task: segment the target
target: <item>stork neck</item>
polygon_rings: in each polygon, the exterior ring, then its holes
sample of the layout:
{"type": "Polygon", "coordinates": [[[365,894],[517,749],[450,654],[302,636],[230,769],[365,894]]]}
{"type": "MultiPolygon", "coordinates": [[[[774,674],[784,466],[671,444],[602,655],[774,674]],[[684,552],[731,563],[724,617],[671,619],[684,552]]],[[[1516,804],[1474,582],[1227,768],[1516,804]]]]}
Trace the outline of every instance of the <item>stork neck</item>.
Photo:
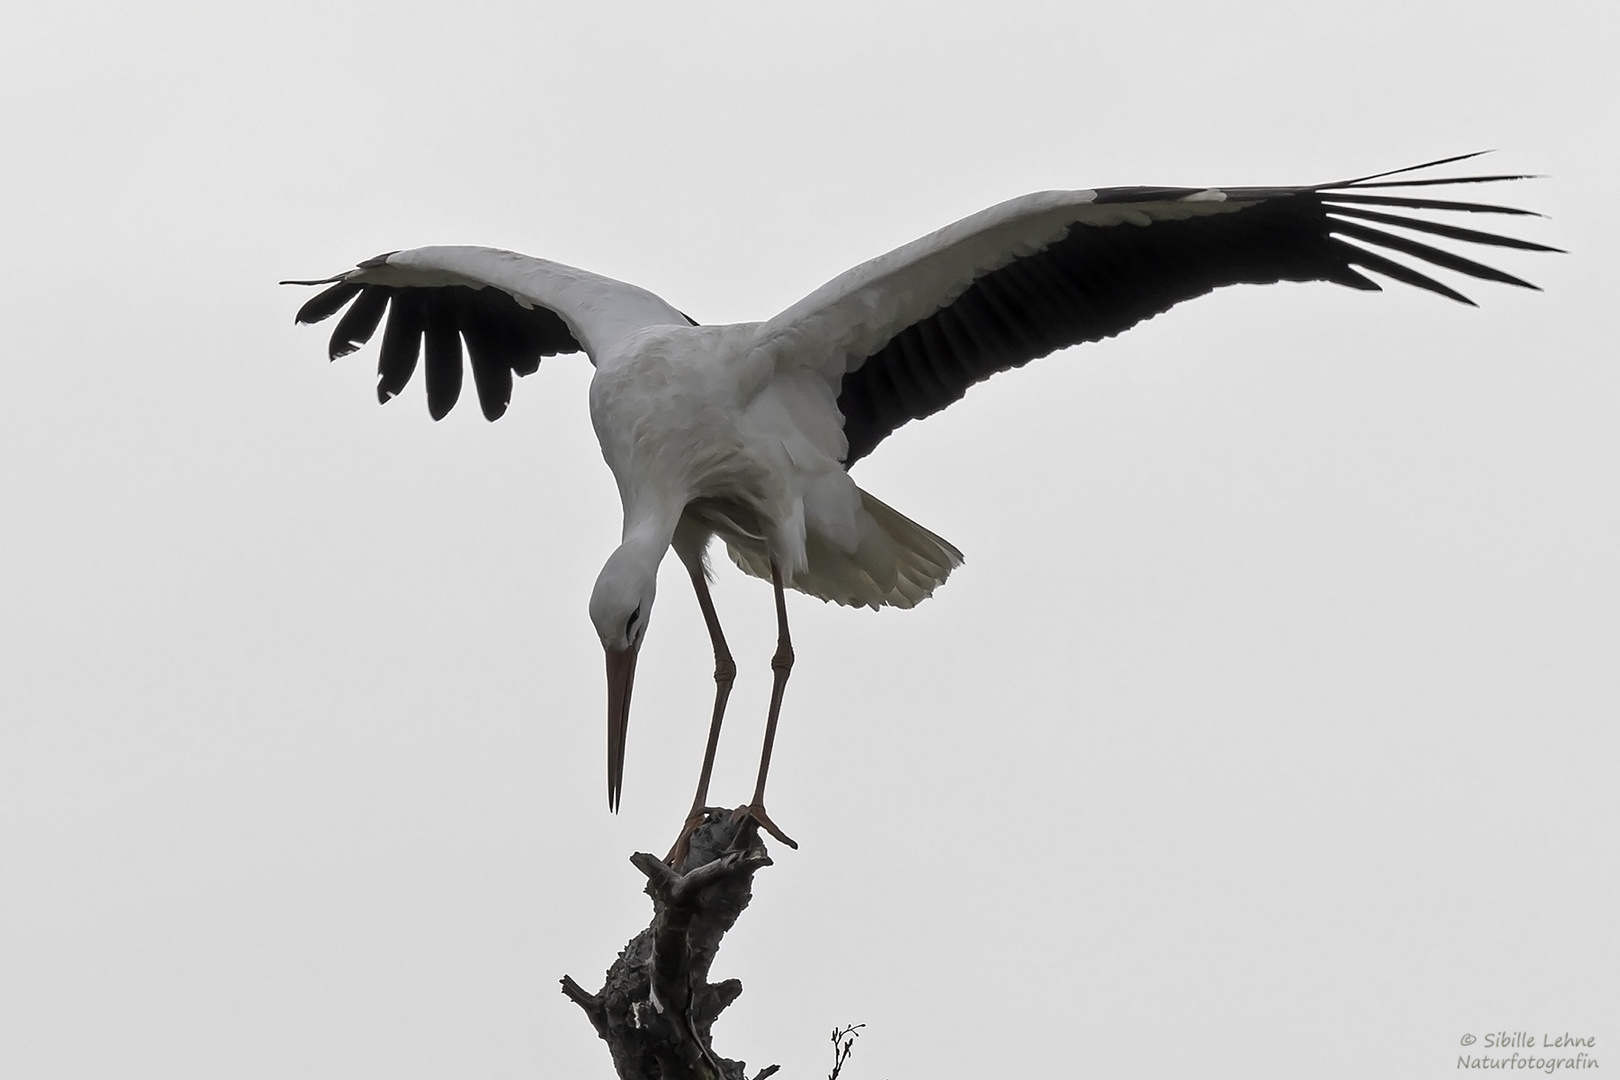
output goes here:
{"type": "Polygon", "coordinates": [[[683,507],[670,507],[661,501],[655,505],[627,506],[620,549],[650,570],[657,567],[671,544],[683,507]]]}

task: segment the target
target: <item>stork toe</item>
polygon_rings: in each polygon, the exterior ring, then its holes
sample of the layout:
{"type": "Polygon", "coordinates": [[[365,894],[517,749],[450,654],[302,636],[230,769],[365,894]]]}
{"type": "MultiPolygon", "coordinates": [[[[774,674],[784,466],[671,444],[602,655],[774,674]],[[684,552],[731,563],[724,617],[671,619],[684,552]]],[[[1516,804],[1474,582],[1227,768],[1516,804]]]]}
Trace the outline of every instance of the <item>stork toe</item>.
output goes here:
{"type": "MultiPolygon", "coordinates": [[[[756,802],[738,808],[732,814],[732,821],[735,822],[747,819],[764,828],[767,833],[790,848],[797,850],[799,845],[782,831],[770,818],[762,802],[756,802]]],[[[739,832],[737,839],[741,839],[743,834],[739,832]]],[[[737,846],[735,839],[732,846],[737,846]]]]}

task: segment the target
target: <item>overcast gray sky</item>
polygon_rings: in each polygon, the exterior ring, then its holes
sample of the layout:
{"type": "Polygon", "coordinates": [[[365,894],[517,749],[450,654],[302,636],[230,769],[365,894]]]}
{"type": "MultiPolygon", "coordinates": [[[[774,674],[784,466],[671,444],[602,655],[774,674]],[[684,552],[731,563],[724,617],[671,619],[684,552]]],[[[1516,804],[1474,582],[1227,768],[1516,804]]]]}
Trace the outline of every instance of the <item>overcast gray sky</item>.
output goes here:
{"type": "MultiPolygon", "coordinates": [[[[549,360],[494,426],[466,404],[435,426],[417,388],[377,408],[372,351],[331,366],[278,278],[327,275],[379,252],[435,242],[508,246],[646,285],[705,323],[768,317],[844,268],[991,203],[1043,187],[1316,182],[1491,147],[1486,169],[1551,174],[1490,195],[1552,216],[1507,224],[1570,255],[1499,257],[1545,294],[1470,283],[1479,311],[1396,287],[1381,296],[1317,285],[1226,290],[1106,342],[1046,359],[899,433],[856,470],[863,486],[964,549],[966,566],[921,609],[873,614],[791,600],[798,655],[773,768],[771,810],[804,848],[780,853],[715,967],[747,988],[717,1029],[719,1050],[797,1078],[825,1075],[834,1024],[869,1024],[844,1079],[1014,1076],[1453,1076],[1462,1036],[1504,1029],[1597,1036],[1601,1064],[1620,1067],[1620,827],[1617,288],[1615,8],[1609,4],[1410,3],[1038,4],[159,3],[14,5],[0,43],[3,366],[0,496],[0,1074],[10,1078],[608,1077],[606,1052],[555,982],[566,971],[590,987],[649,911],[628,854],[670,844],[696,777],[711,686],[703,625],[673,566],[640,665],[622,814],[604,810],[602,654],[584,609],[620,514],[586,419],[584,358],[549,360]]],[[[773,647],[769,589],[722,564],[715,593],[741,667],[714,796],[740,803],[752,783],[773,647]]]]}

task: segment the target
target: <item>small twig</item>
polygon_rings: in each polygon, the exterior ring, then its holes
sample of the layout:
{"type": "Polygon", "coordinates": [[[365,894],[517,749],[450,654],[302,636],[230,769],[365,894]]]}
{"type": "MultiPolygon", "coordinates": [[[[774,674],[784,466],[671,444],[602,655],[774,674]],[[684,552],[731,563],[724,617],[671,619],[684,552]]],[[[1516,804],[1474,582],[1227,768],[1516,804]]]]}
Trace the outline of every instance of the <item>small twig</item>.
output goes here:
{"type": "Polygon", "coordinates": [[[827,1080],[837,1080],[844,1065],[851,1055],[854,1042],[865,1024],[858,1024],[834,1029],[831,1038],[835,1051],[835,1064],[827,1080]]]}

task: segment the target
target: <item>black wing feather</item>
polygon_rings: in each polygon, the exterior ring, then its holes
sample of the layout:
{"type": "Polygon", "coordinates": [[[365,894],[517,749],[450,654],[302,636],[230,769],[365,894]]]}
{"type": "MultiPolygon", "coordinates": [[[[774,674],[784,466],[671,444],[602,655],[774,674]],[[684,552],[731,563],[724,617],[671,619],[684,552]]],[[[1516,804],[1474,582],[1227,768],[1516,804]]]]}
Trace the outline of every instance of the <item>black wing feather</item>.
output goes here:
{"type": "MultiPolygon", "coordinates": [[[[1231,284],[1320,280],[1374,292],[1381,287],[1360,271],[1368,271],[1472,305],[1465,295],[1415,269],[1363,246],[1370,244],[1440,268],[1490,280],[1534,288],[1522,279],[1432,246],[1360,222],[1401,227],[1457,241],[1539,251],[1558,249],[1510,237],[1343,205],[1523,215],[1532,213],[1511,207],[1404,196],[1359,194],[1361,188],[1418,187],[1447,182],[1484,183],[1521,177],[1469,176],[1450,181],[1422,180],[1373,181],[1371,177],[1308,189],[1227,189],[1227,198],[1248,203],[1232,211],[1139,225],[1075,225],[1049,246],[981,276],[947,306],[903,329],[844,376],[837,400],[849,446],[846,466],[857,462],[902,424],[934,413],[961,397],[972,384],[1064,347],[1112,336],[1183,301],[1231,284]]],[[[1095,203],[1175,201],[1202,189],[1140,187],[1099,190],[1095,203]]]]}
{"type": "Polygon", "coordinates": [[[329,359],[334,360],[354,352],[368,341],[374,334],[387,308],[393,290],[385,287],[374,287],[366,289],[338,322],[329,341],[329,359]]]}
{"type": "MultiPolygon", "coordinates": [[[[510,402],[514,379],[514,368],[503,364],[480,363],[475,360],[472,365],[474,380],[484,417],[492,422],[504,414],[510,402]]],[[[520,370],[519,374],[529,374],[520,370]]]]}
{"type": "Polygon", "coordinates": [[[431,290],[425,299],[425,380],[430,416],[435,420],[442,419],[457,402],[462,388],[463,372],[461,343],[457,326],[457,295],[446,290],[431,290]]]}
{"type": "Polygon", "coordinates": [[[1543,216],[1536,212],[1519,208],[1489,204],[1409,197],[1378,195],[1366,195],[1334,191],[1331,196],[1333,204],[1352,204],[1389,206],[1429,210],[1439,210],[1535,217],[1543,216]]]}
{"type": "Polygon", "coordinates": [[[415,290],[400,289],[392,292],[389,305],[389,315],[379,352],[377,393],[379,402],[385,403],[407,384],[417,365],[425,319],[425,297],[415,290]]]}
{"type": "MultiPolygon", "coordinates": [[[[1528,174],[1497,174],[1415,180],[1392,181],[1375,183],[1353,182],[1357,188],[1375,188],[1441,186],[1466,183],[1487,183],[1537,178],[1528,174]]],[[[1320,190],[1328,190],[1339,185],[1329,185],[1320,190]]]]}

